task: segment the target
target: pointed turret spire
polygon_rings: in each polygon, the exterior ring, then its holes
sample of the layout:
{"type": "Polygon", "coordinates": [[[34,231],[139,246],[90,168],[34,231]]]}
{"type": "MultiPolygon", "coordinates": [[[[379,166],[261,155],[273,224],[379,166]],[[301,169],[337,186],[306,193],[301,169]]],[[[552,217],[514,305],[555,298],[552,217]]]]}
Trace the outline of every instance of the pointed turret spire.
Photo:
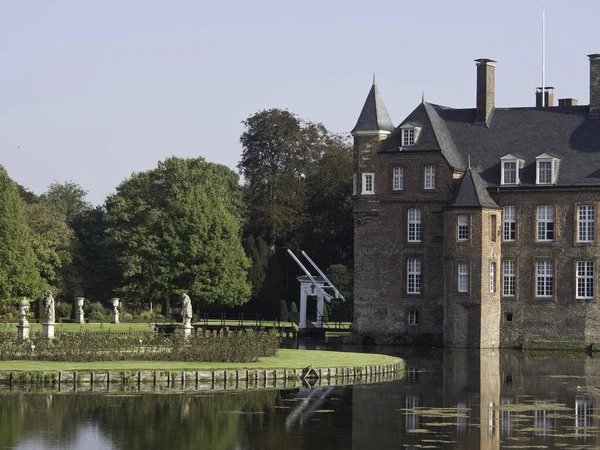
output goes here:
{"type": "Polygon", "coordinates": [[[371,133],[375,135],[380,134],[390,134],[394,129],[394,125],[388,113],[380,93],[376,85],[374,72],[373,77],[373,84],[370,90],[356,125],[352,131],[352,133],[368,134],[371,133]]]}

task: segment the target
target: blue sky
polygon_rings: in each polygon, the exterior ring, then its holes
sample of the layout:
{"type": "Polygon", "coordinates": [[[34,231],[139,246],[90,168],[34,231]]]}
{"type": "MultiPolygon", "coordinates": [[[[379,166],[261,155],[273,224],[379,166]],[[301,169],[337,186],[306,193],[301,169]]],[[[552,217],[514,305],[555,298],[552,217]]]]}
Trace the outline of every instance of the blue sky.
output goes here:
{"type": "Polygon", "coordinates": [[[88,200],[100,205],[121,181],[135,172],[151,169],[168,156],[201,157],[235,168],[241,154],[239,139],[245,118],[263,108],[286,108],[303,118],[324,124],[331,131],[346,132],[353,128],[370,86],[373,72],[395,125],[420,103],[422,90],[428,102],[457,107],[475,106],[475,58],[487,57],[496,60],[496,106],[533,106],[535,87],[541,84],[541,8],[546,7],[547,83],[556,87],[555,98],[576,97],[582,105],[589,103],[589,53],[600,53],[600,2],[596,1],[440,1],[427,2],[387,1],[229,1],[75,0],[33,1],[0,0],[0,162],[15,180],[39,194],[53,181],[74,181],[89,191],[88,200]]]}

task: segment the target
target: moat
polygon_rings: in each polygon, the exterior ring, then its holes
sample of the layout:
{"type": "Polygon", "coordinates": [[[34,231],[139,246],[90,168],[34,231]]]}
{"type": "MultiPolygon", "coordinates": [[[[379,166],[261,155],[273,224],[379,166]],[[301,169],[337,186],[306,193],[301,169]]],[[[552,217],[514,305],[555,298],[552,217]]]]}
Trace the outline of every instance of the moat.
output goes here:
{"type": "MultiPolygon", "coordinates": [[[[137,449],[306,449],[421,449],[598,448],[600,444],[600,359],[580,353],[454,350],[378,347],[377,351],[404,357],[407,369],[404,379],[382,383],[233,392],[178,392],[174,390],[161,393],[109,392],[25,392],[17,388],[0,395],[0,447],[23,449],[137,449]]],[[[357,351],[358,347],[348,347],[347,351],[357,351]]]]}

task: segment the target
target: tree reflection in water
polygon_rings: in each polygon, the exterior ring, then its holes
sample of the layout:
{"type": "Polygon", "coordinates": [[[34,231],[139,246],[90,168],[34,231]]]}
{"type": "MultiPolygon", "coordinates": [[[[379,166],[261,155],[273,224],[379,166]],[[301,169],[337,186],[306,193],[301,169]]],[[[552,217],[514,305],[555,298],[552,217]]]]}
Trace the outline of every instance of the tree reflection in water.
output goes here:
{"type": "Polygon", "coordinates": [[[599,410],[600,388],[600,359],[584,354],[522,353],[517,351],[483,352],[467,350],[454,350],[418,352],[414,349],[393,349],[405,358],[410,369],[405,380],[343,387],[284,390],[259,390],[246,392],[126,393],[0,393],[0,448],[32,448],[175,449],[229,449],[244,450],[285,448],[290,450],[434,448],[453,449],[551,448],[600,448],[599,410]]]}

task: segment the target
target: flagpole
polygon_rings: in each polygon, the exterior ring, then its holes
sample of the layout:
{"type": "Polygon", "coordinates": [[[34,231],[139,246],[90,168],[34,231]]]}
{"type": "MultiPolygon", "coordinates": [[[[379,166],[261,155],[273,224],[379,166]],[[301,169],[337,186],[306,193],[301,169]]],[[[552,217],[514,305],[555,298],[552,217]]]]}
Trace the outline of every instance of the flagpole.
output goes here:
{"type": "Polygon", "coordinates": [[[545,8],[542,8],[542,107],[546,106],[545,78],[545,8]]]}

